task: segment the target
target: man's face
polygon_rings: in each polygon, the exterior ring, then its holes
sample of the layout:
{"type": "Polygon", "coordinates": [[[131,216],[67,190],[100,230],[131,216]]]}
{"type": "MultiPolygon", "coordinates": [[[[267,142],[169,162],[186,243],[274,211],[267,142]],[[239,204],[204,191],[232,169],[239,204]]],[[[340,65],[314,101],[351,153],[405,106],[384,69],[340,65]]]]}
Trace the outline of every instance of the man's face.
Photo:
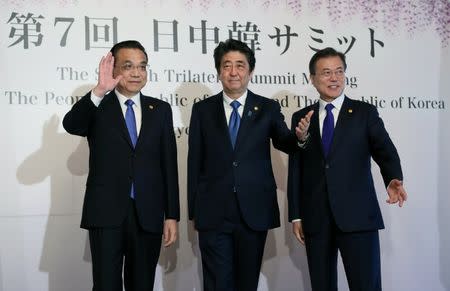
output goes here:
{"type": "Polygon", "coordinates": [[[223,56],[221,60],[220,67],[219,79],[221,80],[224,92],[230,97],[234,99],[238,98],[246,91],[247,87],[252,75],[249,64],[245,55],[238,51],[230,51],[223,56]]]}
{"type": "Polygon", "coordinates": [[[345,86],[345,74],[344,65],[342,61],[339,56],[332,56],[330,57],[322,58],[317,61],[315,67],[315,75],[310,75],[312,83],[319,93],[321,98],[322,99],[327,102],[331,102],[342,94],[345,86]]]}
{"type": "Polygon", "coordinates": [[[126,97],[130,97],[136,95],[145,85],[147,81],[147,60],[145,55],[140,49],[123,48],[116,53],[114,70],[113,71],[113,76],[116,77],[120,75],[122,76],[122,78],[116,87],[117,90],[126,97]]]}

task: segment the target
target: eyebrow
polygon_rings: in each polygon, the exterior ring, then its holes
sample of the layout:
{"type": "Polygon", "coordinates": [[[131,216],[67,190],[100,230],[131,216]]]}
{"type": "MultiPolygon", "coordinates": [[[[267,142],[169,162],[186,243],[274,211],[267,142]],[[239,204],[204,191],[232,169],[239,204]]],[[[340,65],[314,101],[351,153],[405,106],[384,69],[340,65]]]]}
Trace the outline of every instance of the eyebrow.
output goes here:
{"type": "MultiPolygon", "coordinates": [[[[325,68],[321,70],[323,71],[330,70],[330,71],[334,69],[329,68],[325,68]]],[[[333,70],[335,70],[342,69],[343,71],[343,67],[341,66],[338,67],[333,70]]]]}
{"type": "MultiPolygon", "coordinates": [[[[242,60],[238,60],[234,62],[240,64],[245,64],[246,62],[242,60]]],[[[222,64],[226,64],[233,63],[233,61],[229,60],[224,61],[222,64]]]]}
{"type": "MultiPolygon", "coordinates": [[[[135,64],[133,62],[129,60],[125,60],[124,63],[125,64],[135,64]]],[[[146,64],[149,62],[147,61],[143,61],[138,64],[146,64]]]]}

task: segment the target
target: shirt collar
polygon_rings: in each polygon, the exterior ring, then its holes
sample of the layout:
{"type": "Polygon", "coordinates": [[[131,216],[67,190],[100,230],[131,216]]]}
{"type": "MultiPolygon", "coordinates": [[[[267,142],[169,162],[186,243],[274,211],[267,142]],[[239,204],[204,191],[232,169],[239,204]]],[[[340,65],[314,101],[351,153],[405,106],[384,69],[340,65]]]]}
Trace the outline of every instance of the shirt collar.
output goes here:
{"type": "Polygon", "coordinates": [[[232,106],[230,105],[232,101],[237,100],[241,105],[241,106],[245,105],[245,102],[248,94],[248,90],[246,90],[243,95],[236,99],[233,99],[226,95],[226,94],[223,90],[223,99],[225,104],[229,106],[232,106]]]}
{"type": "Polygon", "coordinates": [[[338,110],[336,111],[340,111],[341,108],[344,100],[345,95],[343,92],[339,97],[335,98],[332,102],[327,102],[322,99],[319,99],[319,102],[320,110],[325,110],[325,106],[330,103],[338,110]]]}
{"type": "Polygon", "coordinates": [[[131,99],[137,107],[140,107],[140,93],[135,94],[135,95],[130,98],[123,95],[116,89],[115,88],[115,93],[121,105],[124,106],[124,103],[129,99],[131,99]]]}

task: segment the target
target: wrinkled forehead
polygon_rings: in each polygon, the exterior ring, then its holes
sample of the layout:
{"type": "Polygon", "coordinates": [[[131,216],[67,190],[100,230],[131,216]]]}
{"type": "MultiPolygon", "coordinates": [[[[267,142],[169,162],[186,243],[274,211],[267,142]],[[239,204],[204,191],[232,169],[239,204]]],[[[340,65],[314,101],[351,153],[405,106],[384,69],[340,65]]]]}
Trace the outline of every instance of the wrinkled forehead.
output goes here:
{"type": "Polygon", "coordinates": [[[146,63],[148,62],[147,58],[145,54],[142,50],[135,48],[120,48],[116,53],[115,58],[116,62],[125,63],[132,63],[139,64],[146,63]]]}
{"type": "Polygon", "coordinates": [[[315,70],[318,71],[324,70],[328,70],[345,69],[344,67],[344,63],[343,62],[339,56],[326,56],[328,57],[319,58],[316,63],[315,66],[315,70]]]}
{"type": "Polygon", "coordinates": [[[247,56],[243,53],[239,51],[229,51],[222,56],[221,60],[221,64],[228,63],[243,63],[248,64],[247,56]]]}

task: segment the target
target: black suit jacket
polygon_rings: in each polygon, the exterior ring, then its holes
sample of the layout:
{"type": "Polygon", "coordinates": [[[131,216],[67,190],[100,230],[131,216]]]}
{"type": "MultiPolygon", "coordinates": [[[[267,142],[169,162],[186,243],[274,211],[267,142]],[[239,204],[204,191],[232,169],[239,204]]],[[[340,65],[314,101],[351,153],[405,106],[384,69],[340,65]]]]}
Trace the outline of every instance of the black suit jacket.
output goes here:
{"type": "Polygon", "coordinates": [[[225,216],[225,206],[235,190],[242,217],[249,227],[255,230],[265,230],[279,226],[280,222],[276,191],[276,185],[271,165],[270,144],[271,139],[275,148],[287,152],[297,150],[296,136],[290,132],[286,125],[278,103],[248,91],[235,148],[233,149],[225,116],[222,92],[216,95],[195,104],[192,109],[189,134],[188,169],[188,198],[189,218],[194,219],[196,228],[200,230],[214,229],[221,225],[225,216]]]}
{"type": "Polygon", "coordinates": [[[324,217],[325,207],[329,206],[337,225],[341,230],[345,232],[381,229],[384,225],[376,195],[371,172],[371,157],[378,164],[386,187],[393,178],[403,180],[399,157],[395,147],[391,140],[375,107],[367,103],[353,100],[345,97],[336,125],[329,155],[325,158],[322,149],[319,120],[319,102],[292,114],[292,129],[295,130],[295,126],[310,110],[314,110],[309,129],[310,136],[305,148],[290,156],[289,161],[288,191],[289,211],[289,219],[301,218],[305,232],[314,232],[318,230],[324,217]]]}
{"type": "Polygon", "coordinates": [[[176,145],[173,129],[172,112],[168,103],[141,94],[142,122],[138,139],[135,149],[132,145],[119,101],[115,93],[111,92],[104,97],[97,108],[92,102],[89,93],[77,102],[64,118],[63,126],[69,133],[87,137],[90,151],[89,162],[89,172],[86,187],[81,224],[82,228],[109,227],[119,226],[126,217],[130,196],[131,183],[134,182],[135,196],[135,202],[140,224],[144,230],[154,232],[162,232],[164,219],[179,219],[179,198],[176,145]]]}

